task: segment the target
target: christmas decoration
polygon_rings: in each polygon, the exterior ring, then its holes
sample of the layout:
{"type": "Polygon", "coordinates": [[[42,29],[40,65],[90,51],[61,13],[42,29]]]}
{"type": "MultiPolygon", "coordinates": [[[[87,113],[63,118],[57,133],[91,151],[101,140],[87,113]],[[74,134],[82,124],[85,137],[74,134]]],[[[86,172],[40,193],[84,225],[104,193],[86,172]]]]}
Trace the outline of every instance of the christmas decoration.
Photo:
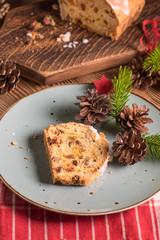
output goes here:
{"type": "Polygon", "coordinates": [[[160,17],[157,17],[152,20],[150,20],[148,19],[143,21],[143,29],[144,35],[141,37],[140,42],[140,43],[142,47],[145,51],[148,54],[153,51],[156,47],[157,43],[157,39],[159,39],[160,41],[160,28],[157,26],[160,25],[160,17]],[[148,50],[146,50],[143,44],[143,39],[145,38],[147,42],[147,44],[148,50]],[[148,31],[147,28],[147,26],[152,26],[151,30],[148,31]],[[150,35],[152,35],[153,33],[153,39],[151,42],[150,38],[150,35]]]}
{"type": "Polygon", "coordinates": [[[149,115],[148,111],[151,110],[144,105],[139,108],[141,109],[138,109],[138,107],[136,103],[132,104],[131,110],[128,106],[124,106],[123,110],[122,111],[117,117],[118,121],[123,129],[127,131],[133,130],[135,132],[146,133],[148,132],[148,128],[144,125],[147,123],[152,123],[153,121],[152,119],[147,117],[149,115]]]}
{"type": "Polygon", "coordinates": [[[85,96],[77,96],[77,100],[78,99],[82,101],[80,103],[76,103],[81,109],[81,111],[76,115],[75,119],[84,122],[84,124],[88,124],[100,126],[102,122],[106,120],[107,115],[109,115],[110,105],[109,106],[108,96],[104,94],[99,95],[99,94],[96,93],[96,89],[89,89],[85,92],[85,96]]]}
{"type": "Polygon", "coordinates": [[[146,140],[146,142],[148,149],[148,153],[152,155],[154,157],[160,158],[160,133],[156,133],[158,134],[151,134],[153,135],[147,134],[141,136],[146,140]]]}
{"type": "Polygon", "coordinates": [[[93,83],[95,86],[98,94],[104,94],[108,95],[113,88],[112,81],[109,80],[103,75],[100,80],[101,81],[94,81],[93,83]]]}
{"type": "Polygon", "coordinates": [[[160,47],[159,45],[156,49],[155,47],[155,50],[151,52],[147,58],[146,57],[143,65],[143,66],[146,71],[150,70],[151,72],[151,73],[160,71],[160,47]]]}
{"type": "Polygon", "coordinates": [[[109,96],[110,100],[111,110],[110,115],[113,117],[117,117],[118,114],[120,114],[123,108],[128,101],[129,99],[132,88],[132,77],[131,79],[132,72],[129,67],[127,67],[125,66],[124,68],[120,67],[118,77],[114,76],[113,87],[114,91],[111,91],[109,96]]]}
{"type": "Polygon", "coordinates": [[[8,12],[10,8],[10,4],[8,3],[4,0],[0,0],[0,20],[2,20],[8,12]]]}
{"type": "Polygon", "coordinates": [[[153,85],[155,85],[158,81],[158,79],[154,73],[152,74],[150,70],[148,70],[146,71],[143,66],[144,62],[143,58],[140,56],[136,57],[138,58],[133,58],[131,62],[132,75],[133,83],[133,87],[142,90],[146,90],[153,85]]]}
{"type": "Polygon", "coordinates": [[[113,149],[113,155],[116,157],[118,157],[118,162],[122,163],[124,165],[132,165],[136,163],[137,162],[142,161],[148,150],[146,143],[146,140],[142,138],[141,134],[139,133],[136,134],[134,131],[130,130],[129,132],[125,132],[123,135],[120,133],[116,134],[117,142],[116,140],[113,144],[112,151],[113,149]]]}
{"type": "Polygon", "coordinates": [[[7,93],[5,92],[10,92],[12,89],[16,87],[18,82],[19,82],[20,70],[16,68],[16,64],[13,63],[8,61],[2,61],[1,59],[0,64],[0,93],[1,95],[7,93]]]}

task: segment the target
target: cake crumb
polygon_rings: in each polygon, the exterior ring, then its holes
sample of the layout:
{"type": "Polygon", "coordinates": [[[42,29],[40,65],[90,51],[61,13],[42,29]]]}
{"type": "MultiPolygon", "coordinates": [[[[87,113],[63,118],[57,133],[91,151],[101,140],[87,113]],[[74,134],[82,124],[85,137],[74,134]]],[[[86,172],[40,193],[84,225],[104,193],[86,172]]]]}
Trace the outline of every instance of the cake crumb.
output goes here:
{"type": "Polygon", "coordinates": [[[61,38],[59,36],[57,39],[58,42],[61,42],[61,38]]]}
{"type": "Polygon", "coordinates": [[[108,171],[109,174],[112,174],[112,171],[108,171]]]}
{"type": "Polygon", "coordinates": [[[26,35],[27,36],[31,38],[33,37],[33,34],[29,32],[27,32],[26,35]]]}
{"type": "Polygon", "coordinates": [[[88,39],[83,39],[83,43],[86,44],[89,42],[88,39]]]}
{"type": "Polygon", "coordinates": [[[34,133],[33,138],[36,139],[38,138],[36,133],[34,133]]]}
{"type": "Polygon", "coordinates": [[[20,148],[21,149],[23,149],[22,145],[20,148]]]}
{"type": "Polygon", "coordinates": [[[76,47],[79,42],[77,41],[72,41],[74,42],[69,42],[69,44],[65,44],[64,43],[63,48],[76,48],[76,47]]]}
{"type": "Polygon", "coordinates": [[[17,146],[18,144],[18,143],[14,141],[10,143],[12,144],[10,145],[17,146]]]}
{"type": "Polygon", "coordinates": [[[60,35],[57,39],[58,42],[62,42],[61,41],[65,42],[69,42],[70,41],[71,33],[72,32],[67,32],[64,34],[60,34],[60,35]]]}
{"type": "Polygon", "coordinates": [[[57,11],[59,9],[57,4],[52,4],[52,9],[57,11]]]}
{"type": "Polygon", "coordinates": [[[54,20],[51,15],[48,15],[44,17],[43,20],[44,25],[46,25],[55,26],[56,24],[54,20]]]}
{"type": "Polygon", "coordinates": [[[25,160],[30,161],[29,157],[24,157],[25,160]]]}

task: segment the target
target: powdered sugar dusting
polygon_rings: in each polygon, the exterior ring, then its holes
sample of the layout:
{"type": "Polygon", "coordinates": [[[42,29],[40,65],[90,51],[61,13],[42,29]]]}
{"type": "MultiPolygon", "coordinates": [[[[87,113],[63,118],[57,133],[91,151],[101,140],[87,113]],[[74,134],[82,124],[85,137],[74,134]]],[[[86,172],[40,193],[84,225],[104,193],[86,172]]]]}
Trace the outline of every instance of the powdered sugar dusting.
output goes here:
{"type": "Polygon", "coordinates": [[[81,123],[78,124],[85,126],[86,126],[92,130],[92,131],[96,133],[96,139],[100,139],[101,138],[97,130],[93,127],[92,126],[81,123]]]}
{"type": "Polygon", "coordinates": [[[123,11],[125,15],[129,15],[130,13],[129,4],[128,0],[108,0],[108,2],[114,10],[122,10],[123,11]]]}
{"type": "MultiPolygon", "coordinates": [[[[57,42],[65,42],[65,44],[63,44],[63,48],[65,49],[66,48],[70,48],[70,49],[78,47],[76,46],[81,42],[77,41],[70,41],[71,36],[71,32],[67,32],[64,34],[59,34],[61,35],[57,38],[57,42]]],[[[86,44],[90,41],[87,39],[83,39],[82,42],[84,44],[86,44]]]]}
{"type": "Polygon", "coordinates": [[[78,43],[77,41],[72,41],[74,42],[69,42],[68,44],[64,44],[63,47],[64,48],[76,48],[76,47],[78,43]]]}
{"type": "Polygon", "coordinates": [[[109,160],[110,157],[109,152],[105,162],[101,168],[100,167],[99,171],[101,174],[102,176],[107,167],[109,160]]]}
{"type": "Polygon", "coordinates": [[[64,34],[60,34],[60,35],[57,39],[57,41],[61,42],[59,41],[68,42],[70,41],[71,32],[67,32],[64,34]]]}
{"type": "Polygon", "coordinates": [[[83,39],[83,43],[86,44],[89,42],[88,39],[83,39]]]}

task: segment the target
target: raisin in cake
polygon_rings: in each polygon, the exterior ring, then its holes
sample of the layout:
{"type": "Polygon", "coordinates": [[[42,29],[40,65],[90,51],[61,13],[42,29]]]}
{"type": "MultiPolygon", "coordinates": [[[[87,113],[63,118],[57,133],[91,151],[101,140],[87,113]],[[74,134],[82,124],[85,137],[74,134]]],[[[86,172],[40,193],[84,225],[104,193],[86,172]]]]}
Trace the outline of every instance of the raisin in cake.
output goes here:
{"type": "Polygon", "coordinates": [[[95,32],[101,35],[110,37],[114,40],[118,39],[118,38],[127,28],[129,26],[138,18],[145,4],[145,0],[59,0],[61,15],[62,19],[65,20],[70,21],[83,27],[93,32],[95,32]]]}
{"type": "Polygon", "coordinates": [[[93,127],[73,122],[70,122],[65,124],[51,125],[46,129],[44,131],[44,142],[47,154],[49,161],[50,168],[53,180],[53,183],[60,183],[64,185],[87,185],[89,184],[101,175],[102,175],[105,170],[106,169],[110,154],[109,153],[109,142],[104,138],[104,134],[98,134],[96,130],[93,127]]]}

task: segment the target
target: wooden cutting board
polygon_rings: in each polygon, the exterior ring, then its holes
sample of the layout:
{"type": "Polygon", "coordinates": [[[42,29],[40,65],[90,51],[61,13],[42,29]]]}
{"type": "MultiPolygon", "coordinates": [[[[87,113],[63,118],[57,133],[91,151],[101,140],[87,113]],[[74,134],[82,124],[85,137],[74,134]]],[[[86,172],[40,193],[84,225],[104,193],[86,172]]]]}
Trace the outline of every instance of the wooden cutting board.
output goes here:
{"type": "Polygon", "coordinates": [[[10,60],[16,62],[21,70],[22,76],[39,83],[48,85],[52,83],[87,74],[101,70],[106,69],[126,63],[142,49],[139,43],[139,38],[143,35],[142,28],[142,21],[145,19],[152,19],[160,14],[160,4],[159,0],[148,0],[139,19],[122,35],[118,41],[113,41],[109,39],[87,31],[74,25],[71,25],[65,22],[60,19],[59,11],[53,10],[51,6],[55,1],[46,1],[27,5],[13,9],[9,12],[0,31],[0,50],[1,58],[10,60]],[[56,23],[56,27],[45,26],[38,31],[45,37],[40,39],[30,45],[26,43],[26,33],[30,31],[28,27],[34,20],[42,22],[45,15],[52,15],[56,23]],[[64,42],[58,42],[57,39],[59,35],[68,32],[66,31],[71,31],[71,42],[77,41],[76,48],[64,48],[64,42]],[[88,44],[83,43],[83,39],[88,39],[88,44]]]}

